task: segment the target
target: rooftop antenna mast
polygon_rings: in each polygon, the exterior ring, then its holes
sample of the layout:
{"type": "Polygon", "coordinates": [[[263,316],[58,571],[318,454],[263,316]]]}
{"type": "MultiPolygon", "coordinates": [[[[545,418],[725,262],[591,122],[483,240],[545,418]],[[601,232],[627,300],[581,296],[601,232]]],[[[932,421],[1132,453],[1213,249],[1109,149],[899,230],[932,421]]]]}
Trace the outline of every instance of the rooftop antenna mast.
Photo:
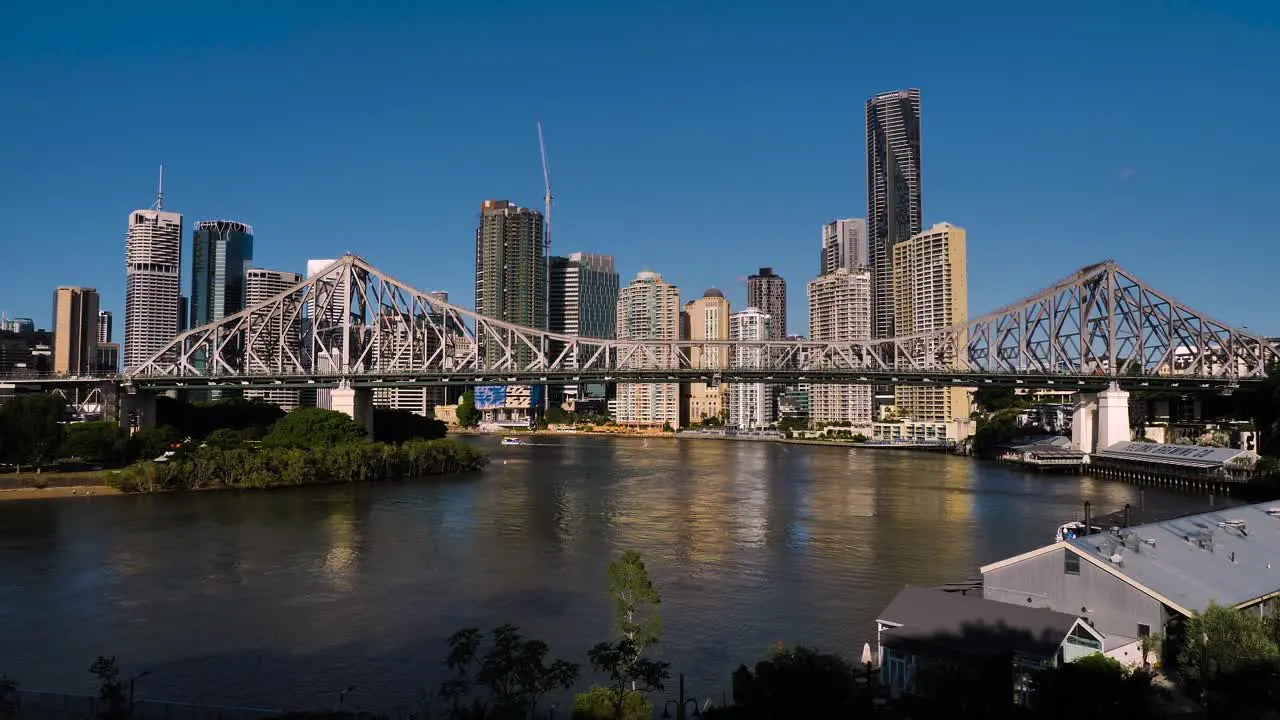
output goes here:
{"type": "Polygon", "coordinates": [[[156,210],[163,210],[163,174],[164,166],[162,163],[159,168],[159,178],[157,196],[154,208],[156,210]]]}

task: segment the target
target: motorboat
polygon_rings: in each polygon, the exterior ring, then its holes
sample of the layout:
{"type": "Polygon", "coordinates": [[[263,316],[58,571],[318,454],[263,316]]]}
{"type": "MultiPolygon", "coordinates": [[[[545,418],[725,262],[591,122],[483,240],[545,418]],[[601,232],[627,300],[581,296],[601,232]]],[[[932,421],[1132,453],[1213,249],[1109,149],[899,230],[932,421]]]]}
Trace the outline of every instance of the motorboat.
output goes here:
{"type": "Polygon", "coordinates": [[[501,445],[512,446],[525,445],[526,443],[522,440],[518,438],[512,437],[504,437],[501,441],[501,445]]]}
{"type": "Polygon", "coordinates": [[[1102,528],[1097,526],[1092,526],[1090,533],[1084,533],[1085,523],[1078,521],[1073,521],[1061,525],[1057,530],[1055,537],[1055,542],[1060,542],[1074,539],[1085,534],[1097,534],[1102,532],[1102,528]]]}

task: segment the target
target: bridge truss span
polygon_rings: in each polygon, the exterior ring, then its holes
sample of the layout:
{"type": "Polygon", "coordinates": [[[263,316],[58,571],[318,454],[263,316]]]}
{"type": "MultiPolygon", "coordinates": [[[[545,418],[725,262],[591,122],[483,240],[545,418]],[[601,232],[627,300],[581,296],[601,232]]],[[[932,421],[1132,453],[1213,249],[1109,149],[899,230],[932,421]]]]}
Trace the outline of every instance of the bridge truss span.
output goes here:
{"type": "Polygon", "coordinates": [[[1221,386],[1262,378],[1275,350],[1264,340],[1208,318],[1151,289],[1111,261],[1087,267],[1030,298],[946,330],[891,339],[838,342],[786,341],[660,341],[596,339],[551,333],[486,317],[415,289],[353,255],[346,255],[315,275],[245,311],[184,332],[142,364],[125,370],[126,383],[138,386],[350,384],[360,385],[706,381],[835,383],[1097,385],[1116,379],[1134,383],[1221,386]]]}

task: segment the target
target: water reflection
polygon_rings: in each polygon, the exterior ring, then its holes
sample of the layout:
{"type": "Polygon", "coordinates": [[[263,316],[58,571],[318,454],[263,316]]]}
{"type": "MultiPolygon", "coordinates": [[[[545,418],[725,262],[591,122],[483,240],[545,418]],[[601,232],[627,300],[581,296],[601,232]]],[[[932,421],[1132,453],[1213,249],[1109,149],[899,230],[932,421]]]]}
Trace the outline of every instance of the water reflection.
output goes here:
{"type": "Polygon", "coordinates": [[[366,708],[411,704],[418,689],[437,686],[442,639],[461,627],[514,622],[574,660],[610,631],[610,606],[603,594],[606,564],[624,549],[641,551],[662,593],[667,636],[660,651],[703,693],[726,689],[738,662],[752,662],[779,640],[809,643],[855,655],[874,634],[874,615],[903,584],[934,585],[973,575],[980,564],[1043,544],[1088,499],[1100,513],[1137,500],[1127,485],[1062,476],[1038,476],[944,455],[720,441],[640,440],[569,436],[511,448],[481,437],[495,462],[480,476],[366,486],[0,504],[0,637],[0,667],[22,667],[24,686],[55,690],[80,690],[85,662],[106,651],[157,671],[148,689],[160,697],[254,704],[315,705],[317,694],[357,683],[366,708]]]}

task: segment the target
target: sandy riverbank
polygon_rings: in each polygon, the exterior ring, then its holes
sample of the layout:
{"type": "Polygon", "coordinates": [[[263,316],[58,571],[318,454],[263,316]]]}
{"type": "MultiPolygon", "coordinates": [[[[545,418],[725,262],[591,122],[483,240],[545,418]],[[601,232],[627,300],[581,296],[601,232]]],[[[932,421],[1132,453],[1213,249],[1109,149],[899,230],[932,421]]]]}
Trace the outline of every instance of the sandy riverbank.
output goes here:
{"type": "Polygon", "coordinates": [[[32,487],[12,488],[0,488],[0,501],[10,501],[74,497],[83,498],[121,495],[119,491],[107,486],[95,485],[97,486],[72,486],[36,488],[32,487]]]}

